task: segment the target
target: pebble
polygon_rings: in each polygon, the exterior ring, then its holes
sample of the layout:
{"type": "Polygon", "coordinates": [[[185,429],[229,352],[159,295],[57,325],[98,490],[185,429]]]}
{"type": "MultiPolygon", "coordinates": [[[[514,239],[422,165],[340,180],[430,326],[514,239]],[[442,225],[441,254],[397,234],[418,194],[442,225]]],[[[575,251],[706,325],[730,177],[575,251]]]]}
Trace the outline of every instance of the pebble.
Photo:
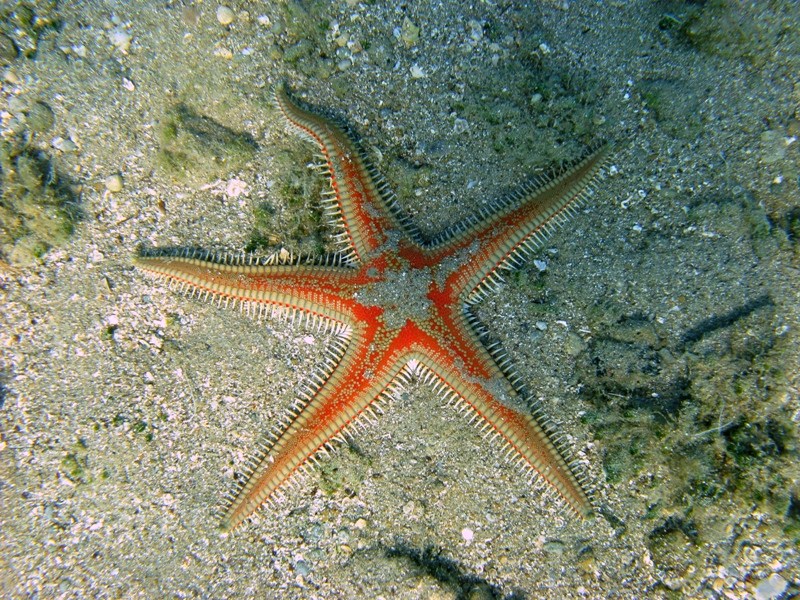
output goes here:
{"type": "Polygon", "coordinates": [[[757,600],[774,600],[782,596],[788,586],[787,582],[779,573],[773,573],[769,578],[761,580],[756,587],[755,592],[755,596],[757,600]]]}
{"type": "Polygon", "coordinates": [[[309,565],[306,561],[302,560],[298,560],[295,565],[295,571],[300,575],[304,577],[310,575],[311,569],[309,565]]]}
{"type": "Polygon", "coordinates": [[[456,118],[454,122],[454,133],[459,134],[466,132],[469,128],[467,120],[463,118],[456,118]]]}
{"type": "Polygon", "coordinates": [[[63,138],[59,136],[51,140],[51,145],[58,150],[65,152],[73,152],[77,150],[77,145],[73,141],[68,138],[63,138]]]}
{"type": "Polygon", "coordinates": [[[414,24],[411,20],[406,17],[404,20],[398,36],[404,44],[406,48],[410,48],[418,42],[420,35],[420,28],[414,24]]]}
{"type": "Polygon", "coordinates": [[[112,45],[116,48],[123,54],[127,54],[130,48],[132,40],[132,35],[121,26],[117,26],[109,31],[107,34],[112,45]]]}
{"type": "Polygon", "coordinates": [[[423,69],[423,68],[416,64],[415,64],[410,68],[410,72],[413,79],[425,78],[427,75],[423,69]]]}
{"type": "Polygon", "coordinates": [[[6,63],[11,62],[17,58],[19,53],[15,42],[9,37],[3,34],[0,34],[0,62],[6,63]]]}
{"type": "Polygon", "coordinates": [[[119,174],[112,174],[105,179],[105,186],[108,191],[113,193],[122,191],[123,187],[123,177],[119,174]]]}
{"type": "Polygon", "coordinates": [[[43,102],[37,101],[32,104],[27,114],[27,124],[32,131],[39,133],[45,132],[53,127],[55,120],[55,116],[51,108],[43,102]]]}
{"type": "Polygon", "coordinates": [[[567,336],[565,341],[564,348],[569,356],[575,358],[583,352],[587,347],[587,345],[581,337],[571,331],[567,336]]]}
{"type": "Polygon", "coordinates": [[[761,158],[764,164],[772,164],[781,160],[785,157],[787,149],[782,132],[775,130],[769,130],[762,133],[760,137],[761,147],[761,158]]]}
{"type": "Polygon", "coordinates": [[[558,540],[547,540],[543,546],[543,550],[548,554],[554,555],[559,555],[564,553],[566,549],[566,545],[562,541],[558,540]]]}
{"type": "Polygon", "coordinates": [[[19,76],[13,70],[9,69],[3,73],[3,80],[8,83],[15,85],[21,83],[19,76]]]}
{"type": "Polygon", "coordinates": [[[230,8],[222,5],[217,8],[216,13],[216,17],[218,21],[221,25],[226,26],[230,25],[235,19],[235,15],[234,11],[230,8]]]}

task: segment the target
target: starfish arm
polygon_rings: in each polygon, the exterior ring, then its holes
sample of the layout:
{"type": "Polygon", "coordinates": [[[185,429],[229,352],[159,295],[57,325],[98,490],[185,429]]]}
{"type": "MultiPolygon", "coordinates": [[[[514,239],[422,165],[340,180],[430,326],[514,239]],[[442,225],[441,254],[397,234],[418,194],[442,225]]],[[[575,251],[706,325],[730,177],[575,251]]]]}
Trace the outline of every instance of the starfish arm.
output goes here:
{"type": "Polygon", "coordinates": [[[419,363],[417,370],[443,399],[467,417],[470,423],[476,426],[485,438],[499,443],[505,453],[505,458],[524,470],[533,480],[537,479],[549,485],[567,507],[582,518],[592,514],[592,504],[585,490],[582,479],[564,457],[564,448],[560,448],[547,421],[536,409],[532,415],[524,409],[525,400],[519,397],[518,387],[512,384],[486,349],[475,339],[467,341],[469,352],[455,352],[451,343],[441,344],[432,338],[420,344],[412,358],[419,363]]]}
{"type": "Polygon", "coordinates": [[[293,322],[300,321],[315,324],[321,322],[334,322],[344,325],[353,321],[353,312],[359,306],[353,299],[353,281],[357,274],[353,269],[345,267],[306,265],[267,265],[238,262],[231,264],[220,263],[199,258],[166,256],[139,256],[134,259],[135,266],[155,276],[164,278],[191,294],[216,299],[219,304],[239,306],[243,312],[272,317],[283,317],[293,322]]]}
{"type": "Polygon", "coordinates": [[[364,262],[389,239],[388,231],[400,229],[416,237],[416,230],[400,209],[393,195],[377,172],[366,160],[354,140],[340,127],[330,120],[300,107],[289,95],[284,86],[277,86],[275,93],[275,102],[292,130],[305,139],[317,145],[326,164],[331,188],[326,197],[326,213],[342,230],[338,238],[348,246],[344,254],[350,262],[364,262]]]}
{"type": "Polygon", "coordinates": [[[310,466],[316,464],[318,454],[326,454],[333,449],[336,442],[343,442],[351,436],[356,425],[363,425],[365,421],[373,421],[383,399],[390,398],[408,381],[411,371],[406,360],[396,352],[384,351],[385,347],[378,342],[378,321],[373,319],[357,326],[333,353],[328,362],[331,368],[316,373],[293,407],[251,462],[252,468],[241,485],[231,493],[222,517],[223,530],[235,529],[257,511],[262,505],[270,503],[296,474],[306,472],[310,466]]]}
{"type": "Polygon", "coordinates": [[[451,294],[471,304],[485,297],[502,279],[499,271],[519,267],[531,252],[539,248],[556,228],[565,224],[583,202],[593,195],[609,156],[609,145],[600,144],[581,158],[552,175],[538,177],[506,200],[498,202],[484,211],[447,230],[432,241],[429,251],[431,263],[441,261],[444,257],[465,255],[463,267],[456,270],[447,282],[451,294]]]}

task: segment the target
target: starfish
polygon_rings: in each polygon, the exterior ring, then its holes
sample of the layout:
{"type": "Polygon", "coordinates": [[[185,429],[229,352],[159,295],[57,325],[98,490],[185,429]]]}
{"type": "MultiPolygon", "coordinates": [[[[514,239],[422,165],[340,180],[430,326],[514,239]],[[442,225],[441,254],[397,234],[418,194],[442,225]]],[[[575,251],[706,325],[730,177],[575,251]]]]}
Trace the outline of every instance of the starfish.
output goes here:
{"type": "Polygon", "coordinates": [[[189,292],[264,318],[284,319],[328,332],[333,340],[322,366],[313,372],[292,406],[269,434],[221,509],[223,530],[232,530],[251,518],[261,506],[276,503],[289,483],[380,413],[384,403],[400,394],[413,378],[430,385],[444,403],[454,406],[544,491],[580,518],[593,514],[584,476],[517,373],[505,351],[475,316],[473,306],[497,289],[507,272],[519,267],[559,225],[563,225],[595,191],[609,156],[608,145],[600,144],[552,174],[537,177],[517,191],[427,240],[421,235],[346,129],[297,103],[282,85],[274,93],[275,102],[291,130],[317,145],[331,189],[323,197],[324,210],[341,247],[335,253],[317,259],[276,254],[266,259],[238,254],[220,258],[209,253],[148,251],[134,258],[136,266],[189,292]]]}

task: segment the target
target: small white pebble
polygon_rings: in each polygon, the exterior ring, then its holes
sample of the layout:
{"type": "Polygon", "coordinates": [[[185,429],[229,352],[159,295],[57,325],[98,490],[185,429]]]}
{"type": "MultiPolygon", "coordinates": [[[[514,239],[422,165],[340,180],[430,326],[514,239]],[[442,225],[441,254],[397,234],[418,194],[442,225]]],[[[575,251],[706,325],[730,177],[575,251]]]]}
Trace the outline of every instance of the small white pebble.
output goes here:
{"type": "Polygon", "coordinates": [[[219,23],[224,26],[230,25],[234,21],[235,17],[234,11],[230,8],[222,5],[217,8],[216,13],[216,17],[219,23]]]}
{"type": "Polygon", "coordinates": [[[113,193],[120,192],[123,188],[123,177],[119,174],[112,174],[105,179],[105,186],[108,191],[113,193]]]}
{"type": "Polygon", "coordinates": [[[469,543],[473,541],[474,537],[474,531],[469,528],[463,528],[461,532],[462,538],[463,538],[465,542],[469,543]]]}
{"type": "Polygon", "coordinates": [[[247,183],[239,179],[233,178],[227,182],[225,190],[226,195],[231,198],[234,198],[247,193],[248,189],[247,183]]]}
{"type": "Polygon", "coordinates": [[[773,573],[769,578],[761,580],[756,587],[755,594],[755,598],[758,600],[774,600],[782,596],[788,586],[787,582],[779,573],[773,573]]]}
{"type": "Polygon", "coordinates": [[[539,272],[544,272],[547,268],[547,261],[538,259],[534,259],[533,263],[536,268],[537,268],[539,272]]]}
{"type": "Polygon", "coordinates": [[[230,61],[233,57],[233,53],[230,49],[223,46],[218,46],[213,52],[214,55],[222,58],[230,61]]]}
{"type": "Polygon", "coordinates": [[[130,48],[133,36],[120,26],[118,26],[109,31],[107,34],[112,45],[123,54],[127,54],[130,48]]]}
{"type": "Polygon", "coordinates": [[[425,78],[427,75],[423,69],[419,65],[415,64],[410,68],[410,72],[413,79],[425,78]]]}
{"type": "Polygon", "coordinates": [[[454,133],[459,134],[466,132],[469,128],[467,120],[463,118],[456,118],[454,122],[454,133]]]}
{"type": "Polygon", "coordinates": [[[547,330],[547,323],[543,321],[538,321],[534,324],[538,330],[543,331],[547,330]]]}
{"type": "Polygon", "coordinates": [[[77,150],[77,145],[73,141],[68,138],[63,138],[59,136],[54,138],[51,142],[51,144],[54,148],[63,152],[73,152],[77,150]]]}
{"type": "Polygon", "coordinates": [[[8,68],[3,74],[3,80],[13,85],[19,84],[21,81],[18,75],[12,70],[8,68]]]}

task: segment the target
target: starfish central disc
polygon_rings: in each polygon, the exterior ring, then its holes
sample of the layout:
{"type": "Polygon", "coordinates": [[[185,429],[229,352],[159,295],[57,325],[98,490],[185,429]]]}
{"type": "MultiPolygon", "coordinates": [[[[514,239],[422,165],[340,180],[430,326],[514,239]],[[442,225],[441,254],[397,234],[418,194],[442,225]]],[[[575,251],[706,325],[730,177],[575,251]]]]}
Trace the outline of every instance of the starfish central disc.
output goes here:
{"type": "Polygon", "coordinates": [[[383,311],[383,320],[387,328],[393,329],[399,328],[408,322],[420,322],[429,320],[433,315],[432,311],[433,303],[427,296],[433,282],[430,268],[425,267],[416,269],[390,268],[383,272],[380,279],[358,289],[354,296],[359,303],[366,305],[380,307],[383,311]]]}

